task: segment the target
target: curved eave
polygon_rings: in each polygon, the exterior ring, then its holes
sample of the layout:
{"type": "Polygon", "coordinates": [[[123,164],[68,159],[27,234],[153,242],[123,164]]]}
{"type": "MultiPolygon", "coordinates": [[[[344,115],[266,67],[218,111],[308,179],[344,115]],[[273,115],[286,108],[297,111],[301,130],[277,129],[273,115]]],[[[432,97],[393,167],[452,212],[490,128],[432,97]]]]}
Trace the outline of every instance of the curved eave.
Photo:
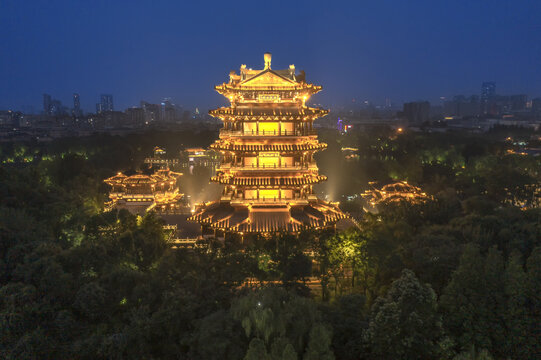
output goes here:
{"type": "Polygon", "coordinates": [[[269,177],[265,176],[257,177],[259,176],[249,177],[235,177],[220,175],[211,177],[211,181],[224,185],[247,186],[257,186],[255,187],[264,186],[276,187],[287,186],[299,186],[316,184],[327,180],[327,177],[323,175],[319,175],[306,177],[269,177]]]}
{"type": "Polygon", "coordinates": [[[263,120],[261,121],[269,120],[267,121],[280,120],[303,120],[314,119],[326,116],[330,111],[327,109],[323,109],[306,107],[298,109],[298,111],[283,111],[280,107],[280,103],[276,103],[276,108],[272,108],[261,110],[254,107],[250,110],[242,111],[237,108],[229,107],[223,107],[211,110],[208,112],[211,116],[223,119],[228,118],[232,118],[236,120],[254,121],[263,120]]]}
{"type": "Polygon", "coordinates": [[[258,144],[254,145],[242,144],[234,144],[222,142],[216,142],[212,144],[211,143],[210,148],[217,150],[232,151],[243,151],[248,152],[269,151],[291,152],[306,151],[314,151],[326,149],[328,145],[324,143],[304,144],[258,144]]]}
{"type": "Polygon", "coordinates": [[[332,204],[318,199],[308,205],[302,206],[292,206],[282,207],[265,206],[265,211],[261,212],[253,208],[249,208],[244,206],[235,208],[226,203],[215,202],[203,207],[196,213],[187,219],[190,221],[195,221],[212,229],[230,232],[245,233],[269,233],[286,232],[297,233],[305,228],[319,229],[333,226],[337,221],[349,217],[338,208],[332,204]]]}
{"type": "Polygon", "coordinates": [[[226,83],[214,86],[214,89],[219,93],[227,97],[228,94],[241,92],[244,91],[301,91],[306,90],[310,92],[311,94],[315,94],[322,90],[322,86],[319,85],[309,84],[303,82],[289,85],[281,86],[274,86],[269,84],[269,86],[253,86],[245,85],[241,83],[234,84],[226,83]]]}

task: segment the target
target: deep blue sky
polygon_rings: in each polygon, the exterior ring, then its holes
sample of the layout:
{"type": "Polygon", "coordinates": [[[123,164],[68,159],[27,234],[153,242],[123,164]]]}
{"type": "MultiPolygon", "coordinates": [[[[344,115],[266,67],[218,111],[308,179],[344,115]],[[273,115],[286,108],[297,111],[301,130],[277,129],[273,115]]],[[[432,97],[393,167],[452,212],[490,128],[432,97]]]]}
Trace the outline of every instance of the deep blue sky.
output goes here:
{"type": "Polygon", "coordinates": [[[491,80],[497,82],[497,92],[503,94],[526,93],[533,97],[541,96],[541,0],[477,0],[423,1],[419,0],[325,1],[191,1],[13,0],[0,0],[0,109],[15,108],[30,105],[41,111],[42,93],[47,92],[72,107],[71,93],[79,92],[83,109],[92,111],[100,93],[113,93],[116,110],[137,105],[141,99],[157,103],[164,97],[171,97],[175,103],[204,110],[222,102],[221,97],[213,92],[212,86],[227,80],[229,71],[247,63],[247,67],[262,68],[262,54],[267,51],[273,52],[273,68],[284,68],[291,64],[306,71],[308,80],[324,86],[324,90],[315,100],[329,107],[351,104],[353,98],[382,104],[387,96],[394,102],[426,99],[434,101],[441,96],[479,93],[482,80],[491,80]]]}

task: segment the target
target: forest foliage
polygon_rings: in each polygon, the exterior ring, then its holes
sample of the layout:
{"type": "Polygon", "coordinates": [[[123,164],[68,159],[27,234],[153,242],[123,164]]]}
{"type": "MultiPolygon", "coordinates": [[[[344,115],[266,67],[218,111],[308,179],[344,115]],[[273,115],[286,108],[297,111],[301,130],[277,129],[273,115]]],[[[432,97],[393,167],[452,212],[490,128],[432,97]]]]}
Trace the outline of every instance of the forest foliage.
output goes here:
{"type": "MultiPolygon", "coordinates": [[[[383,207],[378,214],[363,214],[359,229],[339,233],[307,231],[295,236],[280,233],[271,238],[254,237],[242,243],[232,235],[226,242],[210,240],[193,249],[170,249],[160,219],[151,212],[141,218],[124,211],[101,212],[108,191],[101,180],[119,170],[136,169],[154,145],[173,146],[175,136],[190,146],[210,144],[213,134],[176,134],[120,138],[98,136],[81,141],[63,140],[47,144],[4,144],[1,149],[0,184],[0,357],[7,359],[485,359],[532,359],[541,352],[539,333],[541,313],[541,211],[533,202],[532,184],[540,186],[540,158],[508,153],[510,146],[502,132],[488,135],[394,134],[389,129],[343,135],[323,134],[330,148],[318,157],[322,172],[337,179],[337,196],[361,193],[369,181],[388,182],[398,179],[416,184],[431,195],[431,200],[420,204],[396,203],[383,207]],[[345,161],[340,147],[353,145],[359,149],[355,161],[345,161]]],[[[359,211],[359,204],[349,203],[351,211],[359,211]]]]}

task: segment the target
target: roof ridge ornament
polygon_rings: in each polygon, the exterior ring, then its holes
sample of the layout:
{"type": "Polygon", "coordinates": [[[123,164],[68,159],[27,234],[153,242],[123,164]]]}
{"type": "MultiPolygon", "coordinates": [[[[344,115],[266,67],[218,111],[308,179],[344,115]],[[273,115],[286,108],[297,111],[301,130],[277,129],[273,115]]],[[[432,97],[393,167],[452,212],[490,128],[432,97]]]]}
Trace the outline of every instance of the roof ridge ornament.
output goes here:
{"type": "Polygon", "coordinates": [[[265,54],[264,52],[264,59],[265,65],[264,70],[271,69],[271,64],[272,54],[270,52],[266,52],[265,54]]]}

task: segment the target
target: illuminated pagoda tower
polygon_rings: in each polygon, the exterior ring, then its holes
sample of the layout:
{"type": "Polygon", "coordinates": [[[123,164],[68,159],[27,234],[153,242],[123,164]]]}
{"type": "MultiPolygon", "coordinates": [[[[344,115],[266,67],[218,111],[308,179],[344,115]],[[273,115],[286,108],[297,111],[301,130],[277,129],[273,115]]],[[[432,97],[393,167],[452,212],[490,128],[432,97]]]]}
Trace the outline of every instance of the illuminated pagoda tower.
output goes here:
{"type": "Polygon", "coordinates": [[[294,64],[283,70],[271,70],[271,53],[266,53],[264,57],[265,65],[263,70],[251,70],[242,65],[238,74],[231,70],[228,83],[215,86],[216,91],[228,98],[232,106],[212,110],[208,113],[224,122],[218,140],[209,147],[223,153],[223,162],[211,180],[225,186],[220,201],[198,205],[191,220],[200,222],[204,231],[213,230],[219,234],[230,232],[245,234],[252,233],[298,232],[304,228],[323,228],[332,227],[339,220],[346,217],[335,204],[320,200],[313,194],[313,185],[326,180],[326,176],[320,175],[313,156],[315,152],[326,148],[326,144],[318,142],[316,133],[313,129],[313,120],[328,114],[328,110],[307,107],[305,103],[310,96],[322,90],[321,86],[306,83],[304,73],[296,74],[294,64]]]}

